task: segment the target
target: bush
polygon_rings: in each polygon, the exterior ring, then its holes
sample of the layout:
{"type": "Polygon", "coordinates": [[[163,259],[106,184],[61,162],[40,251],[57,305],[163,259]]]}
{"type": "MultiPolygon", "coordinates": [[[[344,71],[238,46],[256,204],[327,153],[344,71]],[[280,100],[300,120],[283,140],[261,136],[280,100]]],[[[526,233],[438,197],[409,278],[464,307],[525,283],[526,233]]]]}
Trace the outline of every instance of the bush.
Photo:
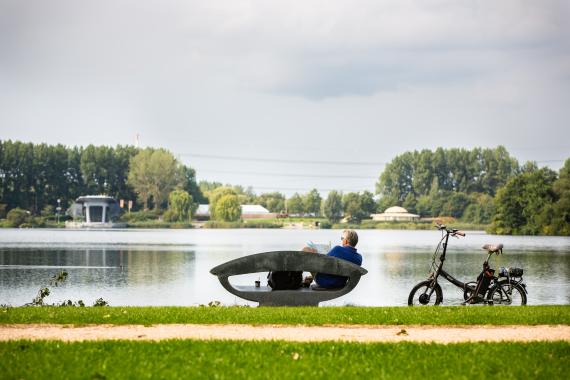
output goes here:
{"type": "Polygon", "coordinates": [[[323,221],[319,222],[319,228],[322,229],[330,229],[332,228],[332,224],[328,221],[323,221]]]}
{"type": "Polygon", "coordinates": [[[25,210],[18,208],[14,208],[8,212],[7,217],[7,223],[9,227],[20,227],[22,224],[27,223],[31,224],[31,216],[29,212],[25,210]]]}
{"type": "Polygon", "coordinates": [[[276,223],[269,220],[265,221],[258,220],[254,221],[244,221],[242,224],[242,228],[279,228],[283,227],[283,223],[276,223]]]}
{"type": "Polygon", "coordinates": [[[55,207],[51,205],[47,205],[42,209],[41,214],[44,217],[51,218],[55,218],[55,207]]]}
{"type": "Polygon", "coordinates": [[[280,223],[276,223],[269,221],[246,221],[248,222],[240,221],[231,222],[219,221],[209,221],[204,224],[204,228],[213,228],[211,229],[220,228],[224,228],[228,229],[233,228],[233,229],[238,228],[272,228],[270,229],[278,228],[282,228],[283,225],[280,223]]]}
{"type": "Polygon", "coordinates": [[[155,219],[156,220],[135,221],[137,222],[129,221],[127,225],[130,228],[157,228],[157,229],[161,228],[182,229],[193,228],[193,225],[191,223],[175,222],[167,222],[155,219]]]}
{"type": "Polygon", "coordinates": [[[190,221],[193,213],[194,213],[198,206],[193,200],[192,196],[187,192],[183,190],[173,190],[169,195],[168,205],[168,209],[165,213],[163,217],[165,221],[176,222],[186,222],[190,221]]]}
{"type": "Polygon", "coordinates": [[[241,208],[237,196],[229,194],[230,195],[225,195],[218,199],[214,206],[215,212],[215,219],[220,221],[233,222],[238,221],[241,216],[241,208]]]}
{"type": "Polygon", "coordinates": [[[126,213],[121,216],[120,220],[128,222],[139,222],[154,221],[158,219],[161,214],[157,211],[151,210],[153,211],[142,211],[126,213]]]}

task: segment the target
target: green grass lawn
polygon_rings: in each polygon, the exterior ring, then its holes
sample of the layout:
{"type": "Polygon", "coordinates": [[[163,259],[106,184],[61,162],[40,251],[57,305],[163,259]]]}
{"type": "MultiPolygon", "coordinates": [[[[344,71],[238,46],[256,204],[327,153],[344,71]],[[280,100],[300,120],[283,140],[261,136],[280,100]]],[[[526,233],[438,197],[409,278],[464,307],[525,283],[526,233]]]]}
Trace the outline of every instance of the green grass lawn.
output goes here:
{"type": "Polygon", "coordinates": [[[171,340],[159,342],[114,341],[67,343],[52,341],[22,341],[0,342],[0,378],[9,379],[63,378],[68,379],[120,379],[124,378],[143,379],[147,378],[166,379],[189,378],[222,379],[351,379],[361,375],[363,379],[432,379],[437,378],[460,379],[533,379],[537,378],[554,379],[566,378],[570,370],[570,346],[569,342],[501,343],[468,343],[444,345],[434,344],[399,343],[395,344],[379,343],[370,344],[325,342],[314,343],[215,341],[171,340]]]}
{"type": "Polygon", "coordinates": [[[45,323],[82,325],[87,324],[139,324],[148,325],[155,324],[186,323],[209,324],[218,323],[241,324],[282,324],[295,325],[358,324],[393,325],[509,325],[570,324],[570,306],[527,306],[511,307],[489,306],[463,307],[322,307],[318,308],[302,307],[161,307],[34,307],[0,308],[0,324],[27,323],[45,323]]]}

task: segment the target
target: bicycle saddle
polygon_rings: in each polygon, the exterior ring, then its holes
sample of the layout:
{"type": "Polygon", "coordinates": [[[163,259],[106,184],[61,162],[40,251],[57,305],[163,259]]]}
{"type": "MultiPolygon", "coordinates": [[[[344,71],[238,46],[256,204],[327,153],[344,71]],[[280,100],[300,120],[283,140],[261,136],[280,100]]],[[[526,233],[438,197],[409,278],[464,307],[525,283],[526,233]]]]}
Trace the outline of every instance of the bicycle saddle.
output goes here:
{"type": "Polygon", "coordinates": [[[504,244],[500,243],[495,245],[493,244],[485,244],[482,248],[486,250],[490,253],[498,253],[502,252],[503,246],[503,245],[504,244]]]}

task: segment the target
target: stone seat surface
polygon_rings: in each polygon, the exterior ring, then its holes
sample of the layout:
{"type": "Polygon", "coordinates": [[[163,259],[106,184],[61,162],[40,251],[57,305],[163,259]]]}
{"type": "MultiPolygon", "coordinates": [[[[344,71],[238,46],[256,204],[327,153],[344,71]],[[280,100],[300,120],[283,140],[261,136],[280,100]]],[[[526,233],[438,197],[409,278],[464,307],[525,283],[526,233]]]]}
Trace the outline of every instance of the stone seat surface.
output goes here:
{"type": "Polygon", "coordinates": [[[232,294],[250,301],[259,302],[259,306],[318,306],[319,302],[336,298],[348,293],[357,285],[362,275],[367,273],[366,269],[344,260],[329,256],[299,251],[274,251],[245,256],[214,267],[210,272],[217,276],[222,286],[232,294]],[[230,276],[252,273],[268,272],[271,271],[301,271],[323,273],[348,277],[345,287],[336,289],[314,290],[310,288],[301,288],[293,290],[274,290],[268,287],[240,286],[233,286],[229,281],[230,276]]]}

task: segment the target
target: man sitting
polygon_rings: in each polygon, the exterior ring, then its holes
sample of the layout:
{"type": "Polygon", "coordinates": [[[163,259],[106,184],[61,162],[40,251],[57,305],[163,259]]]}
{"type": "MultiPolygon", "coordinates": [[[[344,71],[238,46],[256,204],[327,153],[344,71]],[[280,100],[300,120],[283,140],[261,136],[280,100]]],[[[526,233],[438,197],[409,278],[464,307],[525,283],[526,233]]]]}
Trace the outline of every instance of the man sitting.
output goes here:
{"type": "MultiPolygon", "coordinates": [[[[327,256],[336,257],[351,262],[360,266],[362,265],[362,256],[357,251],[355,247],[358,242],[358,236],[355,230],[344,230],[341,237],[341,246],[336,246],[327,253],[327,256]]],[[[317,273],[315,277],[315,281],[318,286],[322,288],[341,288],[345,286],[348,277],[327,274],[323,273],[317,273]]],[[[305,248],[302,250],[316,253],[316,250],[309,248],[305,248]]]]}

